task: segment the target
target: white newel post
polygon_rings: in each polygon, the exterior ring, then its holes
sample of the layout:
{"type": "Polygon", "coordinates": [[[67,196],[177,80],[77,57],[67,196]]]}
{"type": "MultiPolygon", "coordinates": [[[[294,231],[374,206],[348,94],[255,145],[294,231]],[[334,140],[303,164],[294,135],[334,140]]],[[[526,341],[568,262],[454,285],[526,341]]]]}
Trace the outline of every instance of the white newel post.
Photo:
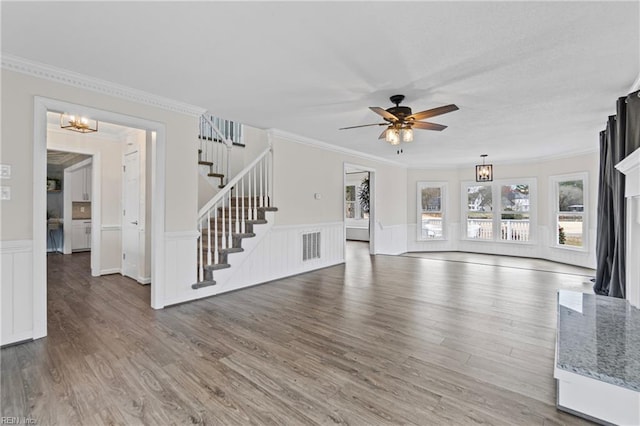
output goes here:
{"type": "Polygon", "coordinates": [[[625,195],[627,203],[626,240],[626,248],[627,252],[626,261],[626,299],[634,306],[640,308],[640,147],[615,166],[619,171],[625,175],[625,195]]]}

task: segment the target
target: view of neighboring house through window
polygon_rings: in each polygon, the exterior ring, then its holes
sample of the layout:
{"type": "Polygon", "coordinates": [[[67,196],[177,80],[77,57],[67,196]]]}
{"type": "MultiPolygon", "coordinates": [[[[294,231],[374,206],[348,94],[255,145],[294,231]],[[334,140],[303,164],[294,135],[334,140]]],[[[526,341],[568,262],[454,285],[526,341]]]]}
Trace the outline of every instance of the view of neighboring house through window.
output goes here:
{"type": "Polygon", "coordinates": [[[512,181],[493,182],[490,184],[482,184],[470,183],[462,186],[466,199],[466,210],[465,214],[466,234],[466,239],[512,242],[527,242],[531,240],[532,222],[531,214],[532,190],[535,183],[532,179],[519,179],[512,181]],[[493,200],[500,200],[495,206],[495,211],[493,200]]]}
{"type": "Polygon", "coordinates": [[[501,185],[501,207],[500,240],[529,241],[530,224],[529,209],[530,205],[529,192],[529,185],[523,184],[514,184],[510,185],[501,185]]]}
{"type": "Polygon", "coordinates": [[[554,186],[555,200],[554,199],[556,224],[555,228],[556,236],[554,245],[565,248],[585,248],[585,233],[586,229],[585,224],[585,189],[586,174],[580,174],[578,175],[569,175],[553,177],[551,179],[554,186]]]}
{"type": "Polygon", "coordinates": [[[475,185],[473,186],[467,186],[466,190],[467,198],[467,207],[466,220],[467,238],[474,239],[493,240],[493,216],[492,193],[492,185],[475,185]]]}
{"type": "Polygon", "coordinates": [[[444,183],[422,182],[418,182],[417,204],[418,210],[418,240],[424,240],[445,239],[445,215],[444,217],[446,194],[446,186],[444,183]]]}

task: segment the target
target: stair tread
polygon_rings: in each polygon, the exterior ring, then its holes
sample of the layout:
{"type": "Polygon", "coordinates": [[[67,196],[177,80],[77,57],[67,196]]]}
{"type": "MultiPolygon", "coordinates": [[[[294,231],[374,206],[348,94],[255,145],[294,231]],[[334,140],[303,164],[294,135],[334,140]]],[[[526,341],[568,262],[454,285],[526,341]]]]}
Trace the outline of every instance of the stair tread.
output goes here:
{"type": "Polygon", "coordinates": [[[215,163],[207,161],[206,161],[198,161],[198,164],[202,165],[211,166],[215,163]]]}
{"type": "Polygon", "coordinates": [[[214,271],[217,270],[226,269],[231,267],[231,265],[226,263],[219,263],[217,264],[213,264],[205,265],[204,268],[208,270],[214,271]]]}
{"type": "Polygon", "coordinates": [[[232,248],[219,249],[219,253],[236,253],[243,252],[244,250],[243,248],[239,247],[230,247],[232,248]]]}
{"type": "Polygon", "coordinates": [[[225,175],[224,174],[214,173],[208,173],[208,176],[212,177],[223,178],[224,178],[225,175]]]}
{"type": "Polygon", "coordinates": [[[216,285],[216,281],[214,280],[206,280],[191,285],[192,289],[197,289],[211,286],[216,285]]]}

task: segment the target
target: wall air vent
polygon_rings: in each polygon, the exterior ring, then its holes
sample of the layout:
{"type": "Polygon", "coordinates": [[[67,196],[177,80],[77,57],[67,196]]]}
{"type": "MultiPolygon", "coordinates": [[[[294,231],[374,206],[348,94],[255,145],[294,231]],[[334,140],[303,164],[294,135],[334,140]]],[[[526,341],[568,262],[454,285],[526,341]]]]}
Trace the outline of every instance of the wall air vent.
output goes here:
{"type": "Polygon", "coordinates": [[[314,259],[319,259],[321,256],[321,232],[314,232],[312,233],[307,233],[302,235],[302,249],[303,261],[314,259]]]}

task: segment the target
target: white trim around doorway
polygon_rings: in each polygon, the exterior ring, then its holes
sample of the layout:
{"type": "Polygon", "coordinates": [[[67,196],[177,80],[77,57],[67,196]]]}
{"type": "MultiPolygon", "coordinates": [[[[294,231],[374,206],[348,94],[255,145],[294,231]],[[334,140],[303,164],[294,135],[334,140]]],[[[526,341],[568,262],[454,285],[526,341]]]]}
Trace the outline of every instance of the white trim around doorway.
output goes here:
{"type": "MultiPolygon", "coordinates": [[[[166,133],[165,124],[58,100],[38,96],[34,98],[33,194],[33,340],[47,336],[47,284],[46,261],[46,183],[47,173],[46,169],[47,153],[47,112],[69,112],[86,115],[98,120],[141,129],[153,132],[152,145],[152,204],[153,218],[151,240],[152,249],[151,260],[151,307],[157,309],[164,308],[164,275],[162,271],[165,247],[164,236],[165,210],[165,177],[166,133]]],[[[96,274],[100,271],[97,267],[96,274]]]]}

